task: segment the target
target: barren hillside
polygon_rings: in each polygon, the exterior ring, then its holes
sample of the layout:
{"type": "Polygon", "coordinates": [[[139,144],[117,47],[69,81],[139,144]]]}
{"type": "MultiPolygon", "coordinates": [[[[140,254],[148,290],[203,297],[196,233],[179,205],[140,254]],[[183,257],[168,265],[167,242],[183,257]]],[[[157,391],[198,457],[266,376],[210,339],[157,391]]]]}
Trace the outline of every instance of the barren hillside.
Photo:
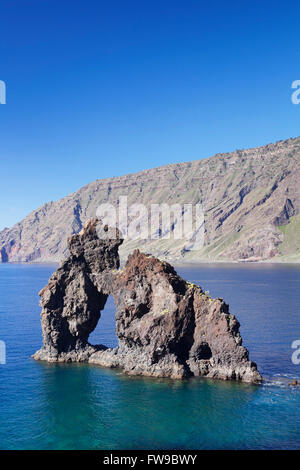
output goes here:
{"type": "Polygon", "coordinates": [[[216,155],[210,158],[178,164],[174,164],[123,176],[94,181],[62,199],[55,202],[49,202],[31,213],[17,224],[0,232],[1,262],[36,261],[57,261],[66,255],[66,241],[68,236],[79,231],[86,220],[96,215],[96,210],[100,203],[109,202],[117,205],[120,196],[128,195],[128,203],[141,202],[149,206],[154,203],[180,204],[201,202],[205,212],[205,244],[201,250],[189,250],[185,248],[185,240],[126,241],[120,253],[124,256],[135,247],[165,259],[185,261],[222,260],[263,260],[268,259],[290,261],[300,260],[300,137],[257,148],[216,155]]]}

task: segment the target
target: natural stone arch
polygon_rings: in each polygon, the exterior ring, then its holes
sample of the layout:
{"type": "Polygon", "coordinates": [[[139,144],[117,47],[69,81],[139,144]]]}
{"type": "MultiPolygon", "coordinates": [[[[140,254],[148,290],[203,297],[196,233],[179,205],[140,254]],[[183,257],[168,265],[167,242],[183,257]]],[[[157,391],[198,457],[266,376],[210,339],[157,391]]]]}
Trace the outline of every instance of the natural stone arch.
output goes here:
{"type": "Polygon", "coordinates": [[[68,242],[70,256],[51,277],[47,286],[41,291],[42,323],[44,346],[33,357],[38,360],[57,361],[84,361],[110,367],[118,367],[130,374],[177,378],[192,376],[206,376],[214,378],[242,380],[248,382],[260,382],[261,378],[255,363],[248,360],[248,351],[242,345],[238,320],[229,313],[228,306],[222,299],[211,299],[200,287],[184,281],[169,264],[135,250],[129,257],[123,270],[119,270],[118,248],[122,241],[117,234],[114,238],[112,229],[102,226],[94,219],[87,223],[80,233],[69,238],[68,242]],[[109,294],[113,295],[116,308],[116,330],[119,343],[117,349],[89,345],[88,338],[96,326],[109,294]],[[103,236],[98,237],[100,229],[103,236]]]}
{"type": "Polygon", "coordinates": [[[95,349],[88,342],[89,335],[96,327],[108,296],[111,292],[111,285],[113,274],[119,267],[118,247],[123,241],[119,238],[110,238],[109,231],[105,229],[105,233],[108,237],[103,240],[99,239],[96,232],[98,223],[95,219],[87,223],[80,233],[69,238],[68,243],[70,255],[52,275],[47,285],[40,291],[42,311],[43,348],[33,356],[37,359],[46,360],[50,362],[63,361],[85,361],[95,349]]]}
{"type": "Polygon", "coordinates": [[[94,330],[90,334],[88,341],[92,346],[98,347],[99,345],[103,347],[104,345],[109,348],[113,348],[117,347],[119,343],[118,338],[116,332],[116,320],[115,318],[116,308],[113,295],[109,294],[107,298],[106,302],[103,308],[100,312],[100,317],[96,326],[94,330]]]}

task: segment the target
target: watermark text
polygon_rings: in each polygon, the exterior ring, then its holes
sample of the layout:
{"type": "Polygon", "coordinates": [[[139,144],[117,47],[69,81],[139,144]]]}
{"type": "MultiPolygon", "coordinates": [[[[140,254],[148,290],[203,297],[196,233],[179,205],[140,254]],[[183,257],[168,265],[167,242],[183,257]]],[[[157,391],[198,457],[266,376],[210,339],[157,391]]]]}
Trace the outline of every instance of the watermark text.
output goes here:
{"type": "MultiPolygon", "coordinates": [[[[116,205],[109,203],[102,204],[98,206],[96,214],[98,219],[102,222],[103,226],[107,226],[116,229],[113,236],[112,231],[105,237],[116,238],[119,230],[121,237],[125,240],[164,240],[169,239],[186,241],[186,250],[200,250],[204,245],[204,239],[205,227],[204,212],[201,203],[194,204],[190,203],[181,204],[177,203],[169,205],[165,203],[146,205],[139,203],[128,205],[128,201],[127,196],[120,196],[116,205]]],[[[106,233],[99,229],[98,234],[99,238],[104,238],[106,233]]]]}
{"type": "Polygon", "coordinates": [[[292,93],[291,97],[291,100],[293,104],[298,105],[300,102],[300,80],[296,80],[294,81],[293,82],[291,88],[296,90],[292,93]]]}
{"type": "Polygon", "coordinates": [[[292,363],[295,365],[299,365],[300,363],[300,340],[294,340],[291,346],[293,350],[294,348],[295,350],[292,355],[292,363]]]}
{"type": "Polygon", "coordinates": [[[0,364],[6,364],[6,346],[5,342],[0,340],[0,364]]]}
{"type": "Polygon", "coordinates": [[[6,83],[2,80],[0,80],[0,104],[6,104],[6,83]]]}

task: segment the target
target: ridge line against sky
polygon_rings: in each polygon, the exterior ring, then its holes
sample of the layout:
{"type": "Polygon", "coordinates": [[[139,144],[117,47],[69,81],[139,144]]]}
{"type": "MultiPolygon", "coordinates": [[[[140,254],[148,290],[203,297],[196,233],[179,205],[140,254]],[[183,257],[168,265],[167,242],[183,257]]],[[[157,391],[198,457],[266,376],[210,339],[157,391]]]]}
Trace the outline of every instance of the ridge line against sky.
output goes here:
{"type": "Polygon", "coordinates": [[[0,40],[1,57],[0,80],[5,81],[7,89],[6,105],[0,105],[1,165],[2,173],[0,207],[1,211],[0,228],[13,225],[46,201],[59,199],[96,179],[132,173],[169,164],[197,160],[202,156],[229,152],[233,149],[256,147],[299,134],[300,107],[291,103],[291,82],[300,78],[299,63],[300,45],[298,20],[300,12],[300,5],[289,1],[282,3],[264,1],[222,2],[206,5],[200,1],[135,1],[106,3],[93,0],[30,0],[26,2],[16,0],[2,5],[0,40]]]}
{"type": "Polygon", "coordinates": [[[156,167],[143,169],[136,172],[122,174],[120,175],[109,176],[104,178],[98,178],[85,184],[73,191],[59,198],[54,200],[50,200],[43,202],[40,206],[36,207],[29,212],[21,219],[17,221],[9,227],[4,227],[0,228],[0,231],[7,228],[10,228],[17,223],[21,222],[26,216],[37,211],[43,207],[48,204],[56,203],[57,201],[71,197],[83,189],[98,181],[110,181],[114,179],[129,177],[133,177],[141,174],[145,172],[155,171],[156,170],[166,168],[171,166],[189,164],[193,163],[207,160],[221,156],[231,155],[236,151],[251,151],[251,150],[263,148],[269,145],[275,145],[282,142],[286,142],[290,140],[295,140],[300,138],[298,135],[294,137],[290,137],[287,139],[281,139],[275,142],[270,142],[260,146],[247,148],[235,149],[231,151],[227,152],[222,152],[206,157],[196,159],[173,163],[169,163],[156,167]]]}
{"type": "Polygon", "coordinates": [[[77,192],[81,189],[91,184],[96,181],[102,181],[126,177],[134,176],[142,173],[177,165],[181,165],[208,160],[217,157],[221,156],[230,155],[237,151],[251,151],[251,150],[263,148],[269,145],[275,145],[281,142],[286,142],[290,140],[297,140],[300,136],[296,135],[284,139],[280,139],[274,142],[268,142],[264,144],[247,148],[243,147],[241,148],[237,148],[224,152],[220,152],[212,154],[208,156],[199,157],[192,160],[187,160],[167,163],[153,167],[149,167],[138,170],[134,172],[120,174],[108,176],[101,178],[97,178],[89,182],[84,184],[79,188],[66,196],[67,197],[77,192]]]}

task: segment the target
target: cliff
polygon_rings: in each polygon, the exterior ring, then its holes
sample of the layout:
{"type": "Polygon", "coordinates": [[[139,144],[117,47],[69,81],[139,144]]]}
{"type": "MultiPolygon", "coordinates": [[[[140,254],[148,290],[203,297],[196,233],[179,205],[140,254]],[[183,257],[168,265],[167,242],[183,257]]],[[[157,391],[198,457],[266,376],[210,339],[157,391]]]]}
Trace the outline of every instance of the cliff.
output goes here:
{"type": "Polygon", "coordinates": [[[167,260],[189,261],[242,260],[253,261],[257,260],[300,261],[300,194],[299,190],[300,172],[300,137],[257,148],[216,155],[207,159],[166,166],[134,174],[94,181],[72,194],[56,202],[49,202],[33,212],[17,224],[0,232],[0,258],[1,262],[34,261],[59,261],[68,254],[66,240],[69,235],[79,232],[86,220],[96,216],[98,204],[109,202],[117,206],[119,197],[123,195],[128,196],[128,204],[143,203],[148,207],[154,203],[180,204],[189,203],[201,203],[204,209],[205,219],[205,234],[204,247],[199,250],[185,250],[185,240],[148,240],[124,241],[119,254],[125,259],[133,249],[138,248],[167,260]]]}

